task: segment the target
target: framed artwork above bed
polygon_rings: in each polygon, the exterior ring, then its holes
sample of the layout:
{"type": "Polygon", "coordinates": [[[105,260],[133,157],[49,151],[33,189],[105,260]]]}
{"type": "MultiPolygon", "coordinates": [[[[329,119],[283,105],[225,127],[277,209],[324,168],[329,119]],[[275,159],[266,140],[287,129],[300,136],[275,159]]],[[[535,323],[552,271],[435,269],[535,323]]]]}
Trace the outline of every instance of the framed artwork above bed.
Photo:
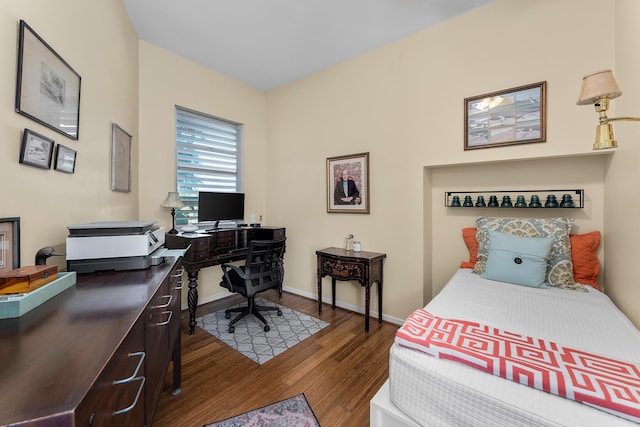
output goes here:
{"type": "Polygon", "coordinates": [[[546,142],[546,81],[540,82],[471,97],[464,99],[464,150],[468,150],[540,142],[546,142]]]}

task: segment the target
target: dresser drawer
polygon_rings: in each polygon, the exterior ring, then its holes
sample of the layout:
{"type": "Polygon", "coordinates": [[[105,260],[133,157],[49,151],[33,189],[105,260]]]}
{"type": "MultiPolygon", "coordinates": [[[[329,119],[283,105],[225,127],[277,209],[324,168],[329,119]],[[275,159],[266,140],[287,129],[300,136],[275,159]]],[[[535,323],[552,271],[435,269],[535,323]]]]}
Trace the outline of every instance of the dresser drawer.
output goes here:
{"type": "Polygon", "coordinates": [[[357,280],[364,279],[365,271],[365,267],[363,263],[359,262],[344,261],[339,259],[329,258],[322,258],[321,265],[321,275],[330,275],[336,278],[343,278],[347,280],[357,280]]]}

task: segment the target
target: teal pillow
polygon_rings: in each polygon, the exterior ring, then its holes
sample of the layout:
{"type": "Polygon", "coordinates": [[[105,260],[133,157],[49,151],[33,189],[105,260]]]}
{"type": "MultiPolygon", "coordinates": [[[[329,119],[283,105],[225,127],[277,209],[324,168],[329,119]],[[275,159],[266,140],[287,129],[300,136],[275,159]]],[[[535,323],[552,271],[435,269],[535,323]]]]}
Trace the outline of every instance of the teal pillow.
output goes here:
{"type": "Polygon", "coordinates": [[[480,276],[489,279],[519,285],[544,288],[549,287],[546,281],[547,263],[554,239],[552,238],[521,237],[495,231],[489,231],[488,235],[489,241],[489,250],[485,270],[480,276]]]}

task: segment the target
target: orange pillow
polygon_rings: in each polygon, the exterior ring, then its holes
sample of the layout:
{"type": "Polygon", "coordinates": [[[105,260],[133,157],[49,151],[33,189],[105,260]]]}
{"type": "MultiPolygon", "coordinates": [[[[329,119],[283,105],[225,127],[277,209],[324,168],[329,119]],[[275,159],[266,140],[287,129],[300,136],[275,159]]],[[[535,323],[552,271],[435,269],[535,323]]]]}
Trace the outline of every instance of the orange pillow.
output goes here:
{"type": "Polygon", "coordinates": [[[462,233],[463,239],[467,248],[469,252],[469,261],[464,261],[460,264],[460,268],[474,268],[477,261],[478,244],[476,238],[476,227],[472,228],[463,228],[462,233]]]}
{"type": "Polygon", "coordinates": [[[591,286],[598,290],[600,290],[596,280],[600,272],[600,264],[597,256],[597,252],[600,242],[601,235],[599,231],[595,231],[588,233],[575,235],[571,234],[570,239],[572,255],[571,255],[573,266],[574,281],[583,284],[591,286]]]}

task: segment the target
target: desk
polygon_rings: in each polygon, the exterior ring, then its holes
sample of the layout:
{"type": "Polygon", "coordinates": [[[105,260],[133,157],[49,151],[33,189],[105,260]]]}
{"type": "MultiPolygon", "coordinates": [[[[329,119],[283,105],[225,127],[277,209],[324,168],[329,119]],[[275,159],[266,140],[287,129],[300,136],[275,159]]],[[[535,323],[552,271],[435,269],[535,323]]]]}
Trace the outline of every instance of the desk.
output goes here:
{"type": "Polygon", "coordinates": [[[322,277],[329,275],[332,279],[332,308],[335,308],[336,280],[346,281],[350,280],[357,281],[366,288],[365,307],[365,332],[369,332],[370,294],[370,288],[374,282],[378,282],[378,309],[379,315],[378,322],[382,324],[382,299],[383,277],[383,261],[387,254],[381,253],[348,250],[332,247],[316,251],[317,259],[318,305],[319,314],[322,315],[322,277]]]}
{"type": "Polygon", "coordinates": [[[188,249],[183,258],[183,266],[187,273],[189,281],[187,299],[189,311],[189,320],[190,334],[193,335],[196,324],[195,318],[198,299],[198,276],[200,269],[221,264],[245,259],[248,251],[248,245],[251,240],[277,240],[285,238],[285,228],[277,227],[242,227],[230,229],[221,229],[206,233],[189,233],[165,234],[165,246],[169,249],[188,249]]]}

